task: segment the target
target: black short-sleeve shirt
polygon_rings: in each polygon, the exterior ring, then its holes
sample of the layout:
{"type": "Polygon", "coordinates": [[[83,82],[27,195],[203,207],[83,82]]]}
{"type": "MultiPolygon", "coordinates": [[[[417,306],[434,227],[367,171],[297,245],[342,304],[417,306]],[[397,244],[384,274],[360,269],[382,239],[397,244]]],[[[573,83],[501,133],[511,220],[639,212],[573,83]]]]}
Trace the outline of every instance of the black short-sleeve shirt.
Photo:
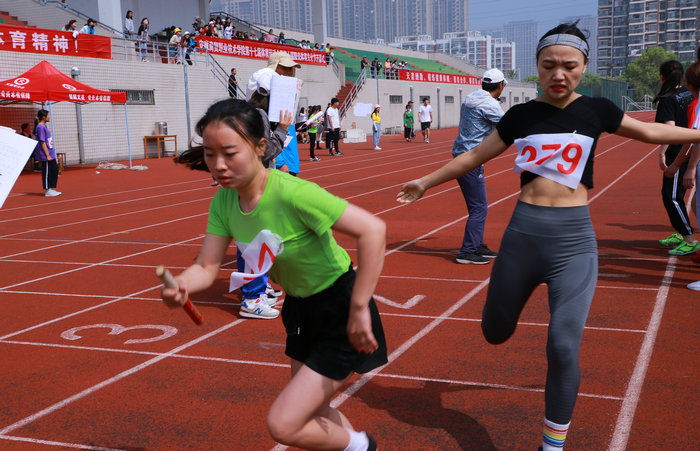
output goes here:
{"type": "MultiPolygon", "coordinates": [[[[671,95],[659,99],[656,112],[655,122],[662,123],[670,121],[674,121],[676,126],[688,128],[687,109],[693,99],[692,93],[685,88],[681,88],[671,95]]],[[[675,158],[680,151],[683,145],[669,145],[666,151],[667,160],[671,160],[675,158]]]]}
{"type": "MultiPolygon", "coordinates": [[[[500,137],[507,145],[511,145],[515,140],[525,138],[531,135],[566,133],[575,133],[587,136],[593,139],[593,146],[586,162],[581,181],[589,189],[593,187],[593,163],[595,146],[599,137],[603,132],[614,133],[619,128],[624,114],[614,103],[607,99],[581,96],[562,109],[548,103],[532,100],[524,104],[515,105],[507,111],[496,127],[500,137]]],[[[539,176],[530,172],[522,172],[521,177],[521,187],[539,176]]]]}

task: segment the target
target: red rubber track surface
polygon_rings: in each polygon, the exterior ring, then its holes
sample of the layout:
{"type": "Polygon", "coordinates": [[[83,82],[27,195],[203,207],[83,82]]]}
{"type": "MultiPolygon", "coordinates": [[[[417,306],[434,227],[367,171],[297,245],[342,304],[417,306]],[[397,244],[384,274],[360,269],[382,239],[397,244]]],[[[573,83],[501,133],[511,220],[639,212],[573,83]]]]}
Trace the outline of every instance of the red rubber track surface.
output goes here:
{"type": "MultiPolygon", "coordinates": [[[[178,273],[195,258],[206,226],[208,204],[215,191],[208,174],[188,170],[162,159],[135,162],[149,166],[148,171],[96,170],[94,166],[69,167],[59,178],[60,198],[43,198],[38,173],[23,173],[0,212],[0,300],[4,316],[0,324],[0,388],[5,395],[0,412],[0,449],[283,449],[270,438],[265,427],[266,411],[289,377],[281,320],[244,320],[238,316],[240,295],[227,293],[228,274],[235,268],[235,249],[231,249],[214,287],[192,297],[205,319],[198,327],[180,310],[169,310],[161,304],[154,268],[163,263],[178,273]]],[[[539,287],[527,304],[514,337],[501,346],[488,345],[482,336],[479,322],[492,265],[457,265],[453,259],[461,242],[467,211],[456,181],[433,189],[416,204],[402,206],[394,200],[401,185],[448,162],[456,129],[433,130],[430,143],[406,143],[400,135],[381,137],[381,151],[372,151],[371,143],[342,145],[343,156],[308,162],[308,146],[302,146],[301,176],[366,209],[387,222],[387,255],[376,293],[391,355],[389,365],[361,377],[355,376],[345,390],[332,400],[360,430],[370,431],[382,449],[533,450],[540,444],[544,408],[545,350],[548,316],[545,287],[539,287]]],[[[672,232],[660,198],[661,174],[657,164],[656,147],[605,134],[596,148],[595,187],[590,193],[590,208],[599,243],[600,275],[581,350],[581,386],[566,447],[572,450],[611,450],[692,449],[700,442],[696,419],[698,399],[698,293],[685,289],[687,283],[700,279],[699,267],[687,257],[671,257],[656,242],[672,232]]],[[[519,179],[513,172],[514,148],[485,165],[490,206],[484,241],[496,250],[518,197],[519,179]]],[[[339,234],[338,241],[355,258],[355,242],[339,234]]],[[[651,112],[637,115],[653,121],[651,112]]]]}

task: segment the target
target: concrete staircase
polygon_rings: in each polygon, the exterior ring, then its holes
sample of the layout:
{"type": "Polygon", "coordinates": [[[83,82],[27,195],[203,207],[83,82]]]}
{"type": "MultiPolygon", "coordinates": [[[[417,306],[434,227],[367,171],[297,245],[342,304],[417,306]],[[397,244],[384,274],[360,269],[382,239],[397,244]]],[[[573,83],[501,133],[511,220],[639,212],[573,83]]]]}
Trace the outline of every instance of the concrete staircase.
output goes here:
{"type": "Polygon", "coordinates": [[[16,16],[12,16],[9,12],[4,11],[0,11],[0,24],[7,25],[30,26],[26,21],[19,20],[16,16]]]}

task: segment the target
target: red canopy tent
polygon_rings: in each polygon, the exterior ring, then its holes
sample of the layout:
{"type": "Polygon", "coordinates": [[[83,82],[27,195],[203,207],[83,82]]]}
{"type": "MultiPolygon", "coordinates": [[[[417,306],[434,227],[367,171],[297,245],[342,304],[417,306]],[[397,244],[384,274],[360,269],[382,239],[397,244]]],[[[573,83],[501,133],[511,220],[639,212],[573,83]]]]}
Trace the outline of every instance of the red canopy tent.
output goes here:
{"type": "MultiPolygon", "coordinates": [[[[0,104],[24,102],[49,103],[49,109],[52,102],[67,101],[80,104],[99,102],[104,103],[124,103],[125,111],[127,127],[127,141],[129,141],[128,134],[128,116],[126,112],[126,93],[100,90],[80,82],[63,73],[46,61],[42,61],[19,76],[0,82],[0,104]]],[[[129,142],[129,158],[131,167],[131,150],[129,142]]]]}

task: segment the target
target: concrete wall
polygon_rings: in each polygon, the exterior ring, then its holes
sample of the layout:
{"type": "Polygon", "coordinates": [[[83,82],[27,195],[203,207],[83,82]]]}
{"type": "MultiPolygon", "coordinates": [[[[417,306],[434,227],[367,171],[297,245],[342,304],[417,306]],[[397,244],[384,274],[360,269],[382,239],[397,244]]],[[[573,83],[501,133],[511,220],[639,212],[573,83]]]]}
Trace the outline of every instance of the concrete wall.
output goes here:
{"type": "MultiPolygon", "coordinates": [[[[379,80],[369,78],[366,82],[354,103],[380,104],[381,108],[382,131],[388,127],[403,127],[403,115],[406,103],[410,100],[414,100],[414,117],[419,129],[418,112],[421,97],[429,96],[433,111],[433,119],[432,128],[446,128],[458,126],[459,120],[461,103],[466,96],[481,86],[386,80],[379,80]],[[401,96],[401,104],[390,104],[390,96],[401,96]],[[447,97],[452,97],[452,102],[447,102],[447,97]]],[[[505,112],[513,105],[524,102],[535,98],[537,94],[535,87],[515,87],[508,85],[500,97],[505,100],[501,105],[505,112]]],[[[346,114],[341,123],[342,129],[361,128],[368,136],[372,136],[372,123],[370,117],[355,117],[352,106],[346,114]]]]}

